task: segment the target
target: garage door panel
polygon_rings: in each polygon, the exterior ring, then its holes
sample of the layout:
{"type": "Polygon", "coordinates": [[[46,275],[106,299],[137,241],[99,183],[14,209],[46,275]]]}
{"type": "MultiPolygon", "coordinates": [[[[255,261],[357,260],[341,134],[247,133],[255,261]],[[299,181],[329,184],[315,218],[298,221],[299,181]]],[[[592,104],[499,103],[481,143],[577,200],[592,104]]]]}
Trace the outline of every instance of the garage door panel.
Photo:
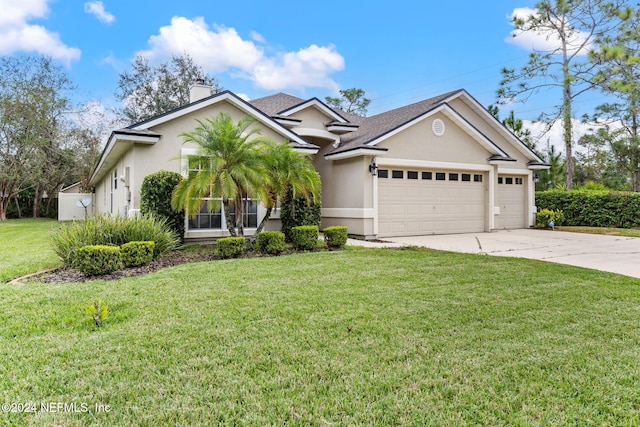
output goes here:
{"type": "Polygon", "coordinates": [[[497,204],[500,209],[500,213],[496,218],[496,228],[501,229],[518,229],[527,227],[526,220],[526,187],[524,184],[524,177],[514,177],[513,175],[511,180],[506,180],[507,176],[500,175],[497,187],[497,204]]]}
{"type": "MultiPolygon", "coordinates": [[[[483,232],[485,227],[485,189],[482,182],[423,180],[425,179],[411,180],[407,179],[379,178],[378,185],[378,235],[381,237],[409,235],[458,233],[471,232],[483,232]]],[[[433,170],[433,177],[437,176],[433,170]]]]}

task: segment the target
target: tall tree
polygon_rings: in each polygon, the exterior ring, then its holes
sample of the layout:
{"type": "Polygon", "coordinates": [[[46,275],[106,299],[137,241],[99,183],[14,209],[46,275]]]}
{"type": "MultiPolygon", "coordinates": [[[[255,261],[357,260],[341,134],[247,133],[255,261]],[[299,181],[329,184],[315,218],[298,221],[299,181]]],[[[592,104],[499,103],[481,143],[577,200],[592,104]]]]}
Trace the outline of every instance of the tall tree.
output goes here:
{"type": "Polygon", "coordinates": [[[564,169],[565,165],[562,158],[562,153],[556,151],[555,146],[551,145],[548,145],[544,158],[546,163],[550,165],[549,169],[539,171],[539,181],[536,185],[536,190],[541,191],[550,190],[564,187],[564,179],[565,171],[564,169]]]}
{"type": "Polygon", "coordinates": [[[600,69],[594,80],[605,93],[614,97],[617,101],[603,104],[597,107],[595,117],[607,126],[607,131],[610,135],[610,145],[619,166],[630,174],[632,191],[636,192],[640,191],[640,50],[640,9],[634,10],[627,9],[619,13],[622,23],[617,33],[609,37],[605,37],[601,49],[592,51],[590,55],[593,62],[600,65],[600,69]]]}
{"type": "Polygon", "coordinates": [[[555,88],[561,90],[561,101],[552,113],[546,114],[545,120],[551,125],[559,118],[563,124],[563,137],[565,148],[565,185],[568,190],[572,189],[574,172],[573,157],[573,142],[572,123],[574,102],[577,97],[594,87],[593,77],[597,70],[597,65],[587,60],[587,53],[619,24],[617,12],[624,4],[623,0],[608,1],[604,0],[542,0],[535,5],[535,12],[524,18],[515,16],[512,22],[515,28],[514,37],[525,32],[545,37],[551,46],[543,50],[535,50],[530,54],[528,63],[519,70],[504,68],[502,71],[503,77],[497,94],[502,101],[525,100],[543,90],[555,88]]]}
{"type": "Polygon", "coordinates": [[[203,199],[208,198],[207,206],[209,211],[218,211],[226,204],[223,209],[228,230],[231,236],[243,235],[244,198],[255,198],[263,200],[268,189],[268,165],[262,152],[263,145],[268,144],[266,138],[262,137],[258,128],[253,127],[255,120],[246,117],[235,123],[229,114],[221,113],[215,117],[197,121],[198,125],[193,131],[181,134],[185,143],[192,143],[198,146],[197,154],[189,157],[189,176],[175,188],[172,199],[172,205],[175,210],[184,209],[187,215],[194,216],[201,210],[203,199]],[[231,216],[231,209],[235,214],[235,220],[231,216]]]}
{"type": "Polygon", "coordinates": [[[357,88],[339,90],[341,97],[331,97],[329,96],[325,97],[325,101],[330,107],[361,116],[366,116],[367,112],[367,108],[371,101],[371,100],[365,97],[365,91],[357,88]]]}
{"type": "Polygon", "coordinates": [[[203,68],[195,63],[193,59],[186,53],[179,55],[174,55],[170,61],[155,65],[151,64],[148,58],[140,54],[136,56],[131,70],[123,72],[119,77],[118,87],[115,95],[117,100],[122,102],[123,106],[120,112],[124,119],[131,123],[139,122],[174,109],[189,103],[189,87],[200,78],[212,88],[212,94],[217,92],[221,89],[213,76],[206,74],[203,68]]]}
{"type": "MultiPolygon", "coordinates": [[[[5,57],[0,60],[0,220],[5,220],[8,204],[12,196],[29,187],[34,189],[36,202],[42,200],[46,185],[52,178],[54,170],[61,164],[68,154],[64,151],[63,142],[60,136],[60,131],[65,120],[64,115],[70,103],[67,93],[74,87],[67,73],[50,58],[41,56],[33,57],[5,57]]],[[[39,212],[39,207],[32,212],[36,217],[39,212]]]]}
{"type": "Polygon", "coordinates": [[[530,130],[525,128],[522,119],[516,118],[513,109],[506,118],[501,120],[499,116],[499,107],[495,105],[489,105],[487,109],[495,118],[499,120],[510,130],[530,149],[540,156],[541,156],[540,152],[538,151],[530,130]]]}

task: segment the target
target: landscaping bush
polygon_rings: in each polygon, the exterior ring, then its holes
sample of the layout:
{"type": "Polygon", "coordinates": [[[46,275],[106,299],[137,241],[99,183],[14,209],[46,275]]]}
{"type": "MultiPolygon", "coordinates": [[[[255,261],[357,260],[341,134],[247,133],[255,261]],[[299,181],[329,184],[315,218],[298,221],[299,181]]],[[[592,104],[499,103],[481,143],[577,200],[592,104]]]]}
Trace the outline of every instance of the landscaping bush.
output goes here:
{"type": "Polygon", "coordinates": [[[176,186],[181,182],[183,178],[179,173],[165,170],[161,170],[145,177],[141,185],[140,204],[140,210],[143,215],[151,215],[165,219],[168,225],[178,236],[183,242],[185,230],[185,215],[184,210],[176,211],[172,208],[171,203],[172,194],[176,186]]]}
{"type": "Polygon", "coordinates": [[[217,240],[215,250],[216,254],[221,258],[225,259],[239,256],[245,252],[246,246],[246,240],[242,237],[225,237],[217,240]]]}
{"type": "Polygon", "coordinates": [[[119,246],[132,241],[151,241],[155,242],[154,251],[154,259],[162,254],[175,249],[179,244],[179,238],[170,228],[163,219],[140,215],[130,218],[104,215],[93,217],[83,221],[76,221],[63,225],[53,233],[52,240],[54,251],[67,266],[73,266],[78,251],[81,247],[91,245],[104,245],[119,246]]]}
{"type": "Polygon", "coordinates": [[[89,245],[78,248],[74,264],[74,267],[86,274],[94,276],[107,274],[120,269],[122,266],[120,248],[116,246],[98,245],[89,245]]]}
{"type": "Polygon", "coordinates": [[[258,234],[256,243],[258,250],[268,254],[275,255],[279,254],[284,251],[285,247],[285,240],[284,233],[276,231],[266,231],[258,234]]]}
{"type": "Polygon", "coordinates": [[[286,242],[292,242],[291,231],[293,227],[299,226],[314,225],[319,227],[321,222],[321,204],[309,202],[304,196],[300,196],[293,199],[291,187],[282,198],[280,209],[281,229],[285,236],[286,242]]]}
{"type": "Polygon", "coordinates": [[[318,226],[312,225],[303,226],[293,227],[291,231],[292,242],[295,248],[299,250],[312,250],[317,248],[318,242],[318,226]]]}
{"type": "Polygon", "coordinates": [[[565,218],[564,225],[575,226],[634,228],[640,227],[640,193],[596,191],[565,191],[553,190],[549,191],[536,193],[536,204],[540,210],[545,209],[557,211],[562,210],[565,218]]]}
{"type": "Polygon", "coordinates": [[[125,267],[136,267],[150,262],[153,258],[155,242],[151,241],[133,241],[123,244],[120,248],[122,261],[125,267]]]}
{"type": "Polygon", "coordinates": [[[555,211],[547,209],[543,209],[536,213],[536,228],[545,228],[552,227],[549,225],[553,222],[554,226],[558,226],[562,224],[564,220],[564,215],[562,210],[555,211]]]}
{"type": "Polygon", "coordinates": [[[348,234],[348,230],[346,226],[332,226],[324,229],[323,231],[324,235],[324,239],[326,243],[329,248],[343,248],[347,242],[348,234]]]}

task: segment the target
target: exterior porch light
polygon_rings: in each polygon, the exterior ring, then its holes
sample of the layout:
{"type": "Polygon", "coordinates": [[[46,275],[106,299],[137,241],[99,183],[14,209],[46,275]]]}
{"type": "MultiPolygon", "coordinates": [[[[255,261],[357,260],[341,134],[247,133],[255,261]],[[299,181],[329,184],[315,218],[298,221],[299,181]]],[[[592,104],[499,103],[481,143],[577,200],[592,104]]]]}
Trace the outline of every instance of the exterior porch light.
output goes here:
{"type": "Polygon", "coordinates": [[[533,181],[533,183],[538,183],[540,180],[540,175],[538,173],[534,173],[532,177],[533,181]]]}
{"type": "Polygon", "coordinates": [[[373,158],[369,166],[369,171],[372,176],[377,176],[377,173],[378,167],[375,161],[375,158],[373,158]]]}

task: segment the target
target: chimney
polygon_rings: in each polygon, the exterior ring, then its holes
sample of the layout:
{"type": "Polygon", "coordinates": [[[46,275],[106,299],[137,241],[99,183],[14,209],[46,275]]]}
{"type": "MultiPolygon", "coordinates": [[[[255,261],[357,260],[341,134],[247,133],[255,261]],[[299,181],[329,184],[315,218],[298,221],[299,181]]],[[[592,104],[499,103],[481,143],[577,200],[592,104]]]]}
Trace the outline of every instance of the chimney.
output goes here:
{"type": "Polygon", "coordinates": [[[204,79],[197,79],[194,84],[191,85],[189,89],[190,91],[190,103],[195,102],[210,96],[212,87],[204,84],[204,79]]]}

